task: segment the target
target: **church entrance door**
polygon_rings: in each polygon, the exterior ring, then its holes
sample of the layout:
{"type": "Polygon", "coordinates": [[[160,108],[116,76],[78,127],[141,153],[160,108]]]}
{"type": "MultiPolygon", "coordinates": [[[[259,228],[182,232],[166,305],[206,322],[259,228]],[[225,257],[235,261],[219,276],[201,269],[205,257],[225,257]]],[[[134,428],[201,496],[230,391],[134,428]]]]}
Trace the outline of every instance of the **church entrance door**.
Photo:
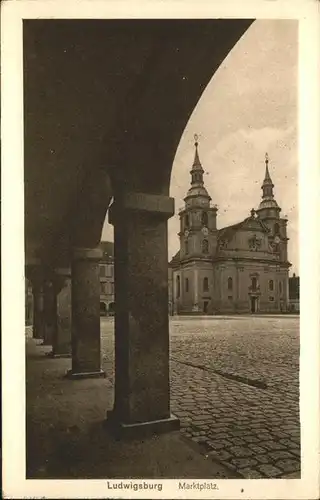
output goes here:
{"type": "Polygon", "coordinates": [[[208,312],[208,302],[206,301],[204,301],[203,306],[203,311],[206,315],[208,312]]]}
{"type": "Polygon", "coordinates": [[[257,311],[257,297],[251,297],[251,313],[256,313],[257,311]]]}

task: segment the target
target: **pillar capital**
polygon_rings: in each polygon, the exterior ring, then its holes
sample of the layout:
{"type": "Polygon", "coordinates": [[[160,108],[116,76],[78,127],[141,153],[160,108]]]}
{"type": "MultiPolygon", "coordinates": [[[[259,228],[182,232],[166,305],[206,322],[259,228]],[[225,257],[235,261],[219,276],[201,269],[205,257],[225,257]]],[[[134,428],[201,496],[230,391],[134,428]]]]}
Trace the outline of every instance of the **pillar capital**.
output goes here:
{"type": "Polygon", "coordinates": [[[97,248],[92,248],[77,247],[73,248],[73,261],[99,261],[101,260],[103,256],[103,252],[101,249],[97,248]]]}
{"type": "Polygon", "coordinates": [[[71,268],[67,267],[68,268],[56,268],[56,270],[55,271],[58,276],[61,276],[67,278],[71,278],[71,268]]]}
{"type": "Polygon", "coordinates": [[[137,192],[129,192],[122,194],[120,198],[116,197],[115,201],[111,206],[109,210],[109,222],[113,224],[118,213],[121,212],[121,218],[124,211],[149,213],[166,220],[174,215],[174,199],[168,196],[137,192]]]}
{"type": "Polygon", "coordinates": [[[31,263],[28,263],[25,267],[25,275],[26,277],[30,282],[33,289],[36,288],[42,287],[45,279],[45,270],[41,262],[40,261],[36,262],[35,261],[31,263]]]}

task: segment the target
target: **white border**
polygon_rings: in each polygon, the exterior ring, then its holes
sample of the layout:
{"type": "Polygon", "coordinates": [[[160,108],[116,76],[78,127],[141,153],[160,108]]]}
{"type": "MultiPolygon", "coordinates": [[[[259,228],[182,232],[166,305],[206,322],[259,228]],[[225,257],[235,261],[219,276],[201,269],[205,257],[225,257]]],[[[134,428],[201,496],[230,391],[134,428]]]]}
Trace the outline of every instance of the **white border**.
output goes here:
{"type": "Polygon", "coordinates": [[[172,1],[45,1],[3,1],[1,17],[2,79],[1,107],[2,111],[2,328],[3,412],[3,497],[8,498],[36,497],[57,498],[112,498],[117,496],[106,489],[106,481],[99,480],[83,481],[25,480],[25,399],[24,316],[18,312],[24,310],[24,231],[23,142],[22,31],[22,18],[208,18],[227,17],[231,18],[300,19],[299,65],[300,189],[300,263],[301,285],[301,387],[302,451],[302,480],[220,480],[217,494],[211,491],[199,492],[195,490],[179,492],[176,480],[164,480],[162,493],[147,491],[122,491],[121,498],[198,498],[312,499],[319,497],[319,397],[320,249],[318,232],[320,208],[319,127],[320,108],[319,91],[320,60],[319,11],[320,3],[315,0],[299,0],[203,1],[180,0],[172,1]]]}

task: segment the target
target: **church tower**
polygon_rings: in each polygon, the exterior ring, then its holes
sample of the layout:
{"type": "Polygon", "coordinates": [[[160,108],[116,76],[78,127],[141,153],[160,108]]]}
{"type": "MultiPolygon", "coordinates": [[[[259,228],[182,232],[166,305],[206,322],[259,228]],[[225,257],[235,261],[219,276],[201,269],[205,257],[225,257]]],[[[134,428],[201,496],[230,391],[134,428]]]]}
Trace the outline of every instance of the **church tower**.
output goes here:
{"type": "Polygon", "coordinates": [[[198,136],[195,134],[195,154],[193,164],[190,171],[191,177],[191,185],[184,200],[186,206],[179,212],[180,224],[180,232],[178,233],[180,240],[180,260],[187,260],[196,258],[212,258],[216,248],[217,236],[216,217],[217,219],[217,209],[215,206],[211,207],[211,199],[204,185],[203,175],[204,173],[199,157],[198,146],[198,136]]]}
{"type": "Polygon", "coordinates": [[[269,229],[270,232],[269,237],[269,242],[270,248],[274,253],[278,254],[280,262],[287,262],[287,248],[288,244],[287,231],[287,219],[280,217],[281,209],[275,199],[273,191],[274,185],[271,179],[269,168],[269,157],[267,152],[265,158],[265,175],[263,183],[261,187],[262,191],[262,200],[259,205],[259,207],[256,211],[257,216],[262,220],[269,229]]]}

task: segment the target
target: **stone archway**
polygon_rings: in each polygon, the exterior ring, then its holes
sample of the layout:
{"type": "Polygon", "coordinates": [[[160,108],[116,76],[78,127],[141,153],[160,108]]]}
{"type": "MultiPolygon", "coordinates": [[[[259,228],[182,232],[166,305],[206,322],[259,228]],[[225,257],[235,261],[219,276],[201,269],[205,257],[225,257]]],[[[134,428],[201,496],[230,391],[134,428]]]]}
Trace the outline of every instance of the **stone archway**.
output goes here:
{"type": "Polygon", "coordinates": [[[112,195],[115,199],[108,214],[115,229],[115,286],[117,306],[115,325],[115,407],[108,419],[110,423],[125,432],[140,432],[147,428],[168,429],[176,428],[179,422],[170,416],[167,239],[167,220],[174,214],[174,200],[168,196],[172,164],[183,131],[193,110],[214,73],[252,21],[248,20],[116,20],[112,21],[78,20],[29,20],[24,23],[25,61],[25,159],[26,247],[36,246],[45,265],[56,267],[71,266],[72,292],[73,345],[80,343],[89,349],[82,349],[83,359],[79,359],[75,347],[72,358],[72,376],[100,376],[99,265],[100,254],[95,249],[99,242],[102,228],[112,195]]]}

